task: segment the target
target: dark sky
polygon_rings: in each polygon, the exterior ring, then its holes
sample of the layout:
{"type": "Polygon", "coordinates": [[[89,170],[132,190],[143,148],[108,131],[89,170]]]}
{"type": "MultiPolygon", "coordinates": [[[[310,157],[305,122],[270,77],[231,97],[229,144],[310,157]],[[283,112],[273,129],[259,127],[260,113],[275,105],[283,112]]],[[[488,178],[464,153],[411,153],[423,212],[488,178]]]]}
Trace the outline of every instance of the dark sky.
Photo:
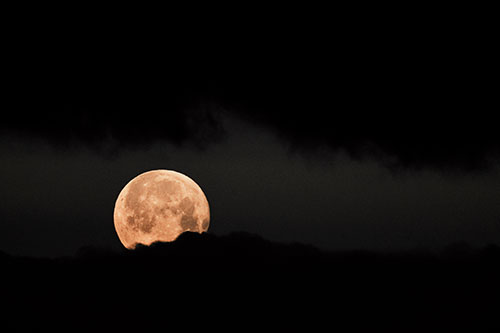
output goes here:
{"type": "Polygon", "coordinates": [[[320,23],[318,27],[287,26],[266,31],[223,29],[224,35],[201,30],[176,34],[135,34],[130,31],[99,30],[84,24],[77,29],[19,29],[7,43],[0,134],[0,250],[15,254],[50,256],[73,254],[81,246],[121,247],[112,223],[114,201],[125,184],[139,173],[153,169],[172,169],[190,176],[201,186],[210,202],[212,216],[210,232],[221,234],[243,230],[274,240],[303,242],[329,249],[379,249],[440,248],[454,241],[466,241],[479,246],[500,242],[500,134],[493,113],[498,110],[498,97],[491,81],[498,69],[491,64],[496,57],[488,35],[451,25],[394,22],[370,26],[351,26],[346,30],[339,24],[320,23]]]}

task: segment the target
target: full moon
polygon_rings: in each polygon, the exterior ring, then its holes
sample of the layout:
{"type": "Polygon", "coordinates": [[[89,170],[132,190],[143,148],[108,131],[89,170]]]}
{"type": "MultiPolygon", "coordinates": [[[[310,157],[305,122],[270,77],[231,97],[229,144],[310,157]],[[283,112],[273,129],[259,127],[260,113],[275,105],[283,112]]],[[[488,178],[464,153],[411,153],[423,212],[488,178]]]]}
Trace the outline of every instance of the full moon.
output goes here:
{"type": "Polygon", "coordinates": [[[137,244],[149,245],[157,241],[169,242],[173,241],[182,233],[188,231],[201,233],[207,231],[210,221],[210,215],[208,202],[201,188],[190,178],[178,172],[167,170],[154,170],[140,174],[129,182],[121,191],[116,201],[114,212],[114,223],[116,231],[121,242],[127,249],[134,249],[137,244]]]}

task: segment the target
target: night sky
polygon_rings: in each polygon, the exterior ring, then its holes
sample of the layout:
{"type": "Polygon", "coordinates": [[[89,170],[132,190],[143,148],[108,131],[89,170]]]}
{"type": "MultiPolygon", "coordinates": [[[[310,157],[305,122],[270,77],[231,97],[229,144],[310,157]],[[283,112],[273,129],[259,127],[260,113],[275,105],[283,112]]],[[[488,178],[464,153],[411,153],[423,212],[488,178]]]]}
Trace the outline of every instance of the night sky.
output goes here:
{"type": "Polygon", "coordinates": [[[486,35],[472,34],[458,27],[421,25],[395,29],[390,23],[374,29],[351,26],[345,32],[338,23],[331,32],[318,20],[317,27],[264,30],[233,31],[220,26],[223,35],[203,30],[150,34],[82,27],[70,31],[56,26],[40,30],[22,27],[10,41],[5,68],[0,135],[0,250],[16,255],[53,256],[71,255],[84,246],[115,249],[122,248],[113,226],[114,201],[127,182],[142,172],[154,169],[169,169],[182,172],[197,182],[206,194],[211,208],[210,234],[222,235],[243,230],[274,241],[306,243],[327,250],[364,249],[372,250],[439,249],[460,240],[479,247],[500,243],[500,133],[493,114],[498,110],[497,94],[489,80],[496,69],[490,66],[495,55],[486,35]]]}
{"type": "MultiPolygon", "coordinates": [[[[279,4],[236,3],[226,4],[164,3],[159,6],[122,3],[113,5],[22,3],[20,10],[5,7],[2,14],[0,110],[0,332],[160,332],[174,327],[186,331],[314,332],[318,331],[365,332],[500,332],[500,135],[498,117],[498,9],[470,4],[393,4],[346,2],[279,4]],[[114,226],[114,207],[121,190],[136,176],[155,169],[175,170],[190,177],[201,187],[211,207],[208,233],[183,232],[174,242],[157,242],[128,251],[121,243],[114,226]]],[[[189,221],[199,213],[179,193],[177,206],[156,210],[189,221]]],[[[132,200],[124,201],[127,212],[134,206],[134,222],[147,215],[132,200]]],[[[171,188],[167,182],[143,189],[171,188]]]]}

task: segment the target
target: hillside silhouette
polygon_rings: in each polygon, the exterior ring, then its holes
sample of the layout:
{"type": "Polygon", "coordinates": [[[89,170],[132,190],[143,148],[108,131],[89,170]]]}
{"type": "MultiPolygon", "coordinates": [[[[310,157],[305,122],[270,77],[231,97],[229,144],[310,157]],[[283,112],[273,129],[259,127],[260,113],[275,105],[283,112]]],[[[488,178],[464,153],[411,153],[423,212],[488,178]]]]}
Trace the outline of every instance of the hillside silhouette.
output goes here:
{"type": "Polygon", "coordinates": [[[500,289],[500,249],[497,245],[476,250],[461,243],[453,244],[441,253],[422,252],[382,253],[363,251],[327,252],[308,245],[275,243],[249,233],[235,233],[225,236],[206,234],[184,233],[173,243],[154,243],[150,247],[138,246],[136,250],[112,251],[89,247],[80,249],[74,257],[47,259],[19,257],[0,252],[0,264],[2,268],[2,299],[5,310],[1,318],[6,331],[29,331],[43,329],[49,331],[117,331],[172,330],[216,329],[222,331],[290,330],[335,330],[350,331],[379,329],[388,332],[492,331],[498,324],[500,289]]]}

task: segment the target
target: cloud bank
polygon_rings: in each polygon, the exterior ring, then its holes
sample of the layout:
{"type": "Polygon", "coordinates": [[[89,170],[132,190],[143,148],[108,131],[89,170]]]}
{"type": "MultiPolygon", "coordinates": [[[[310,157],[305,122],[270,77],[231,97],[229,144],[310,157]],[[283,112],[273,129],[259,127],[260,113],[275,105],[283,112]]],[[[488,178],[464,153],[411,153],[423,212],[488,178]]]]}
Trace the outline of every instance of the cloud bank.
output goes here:
{"type": "Polygon", "coordinates": [[[393,167],[421,168],[425,167],[475,170],[487,167],[491,161],[499,156],[500,138],[491,111],[498,109],[498,103],[488,77],[491,54],[485,40],[465,38],[459,34],[447,36],[446,42],[431,31],[391,33],[378,38],[365,31],[353,33],[331,45],[317,36],[309,39],[291,39],[284,37],[279,46],[270,38],[240,44],[204,43],[176,48],[153,49],[148,47],[123,53],[120,45],[107,46],[99,43],[62,46],[56,42],[46,45],[47,53],[32,56],[25,52],[15,59],[7,77],[9,86],[2,104],[3,111],[0,133],[14,132],[47,139],[55,144],[80,143],[99,148],[110,136],[122,147],[142,145],[164,140],[178,144],[191,143],[203,147],[224,137],[224,129],[219,118],[221,109],[248,120],[253,125],[269,128],[295,147],[305,151],[313,151],[319,146],[326,146],[334,150],[345,150],[355,157],[374,157],[393,167]]]}

